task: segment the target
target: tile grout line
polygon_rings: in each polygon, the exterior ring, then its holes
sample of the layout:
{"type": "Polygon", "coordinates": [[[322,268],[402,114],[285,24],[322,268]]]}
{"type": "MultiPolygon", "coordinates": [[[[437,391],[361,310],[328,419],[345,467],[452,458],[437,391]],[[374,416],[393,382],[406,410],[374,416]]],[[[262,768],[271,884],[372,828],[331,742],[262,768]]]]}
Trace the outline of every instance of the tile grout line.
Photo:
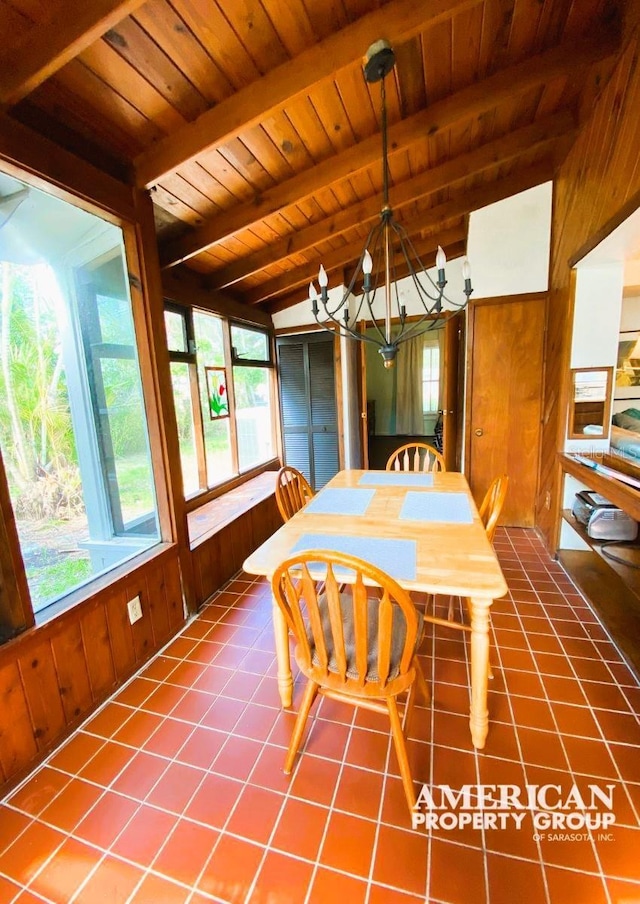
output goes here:
{"type": "MultiPolygon", "coordinates": [[[[534,651],[530,643],[523,625],[522,630],[535,666],[551,715],[559,741],[561,745],[567,766],[566,772],[571,776],[574,783],[576,778],[571,762],[567,752],[562,733],[560,732],[555,714],[553,710],[552,702],[549,696],[542,674],[539,669],[537,659],[534,651]]],[[[597,865],[599,870],[601,881],[603,886],[607,904],[611,904],[611,901],[605,876],[595,843],[591,834],[589,841],[597,865]]],[[[580,680],[574,670],[574,677],[581,686],[580,680]]],[[[556,638],[562,646],[559,636],[556,631],[556,638]]],[[[547,864],[543,860],[545,875],[547,864]]],[[[555,630],[554,625],[550,618],[551,627],[555,630]]],[[[587,699],[583,690],[583,696],[587,699]]],[[[521,619],[518,613],[518,618],[521,619]]]]}

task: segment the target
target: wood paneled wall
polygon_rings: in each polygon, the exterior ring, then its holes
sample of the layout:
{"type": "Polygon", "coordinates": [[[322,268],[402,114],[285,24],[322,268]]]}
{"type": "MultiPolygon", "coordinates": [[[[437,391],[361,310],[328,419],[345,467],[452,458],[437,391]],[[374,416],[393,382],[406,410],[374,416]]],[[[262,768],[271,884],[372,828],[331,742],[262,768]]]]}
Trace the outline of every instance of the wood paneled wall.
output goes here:
{"type": "Polygon", "coordinates": [[[173,546],[158,553],[103,590],[41,627],[33,628],[0,647],[0,785],[18,780],[151,656],[166,643],[184,622],[184,617],[177,548],[173,546]],[[143,618],[133,625],[128,622],[127,601],[137,594],[141,597],[143,618]]]}
{"type": "Polygon", "coordinates": [[[244,561],[253,551],[283,524],[275,500],[275,493],[270,495],[217,531],[194,546],[191,552],[195,583],[196,604],[200,606],[226,581],[241,568],[244,561]]]}
{"type": "Polygon", "coordinates": [[[536,523],[551,551],[555,550],[559,520],[560,475],[557,454],[563,443],[567,404],[574,290],[571,266],[581,254],[593,247],[640,205],[640,168],[638,153],[640,145],[640,69],[638,57],[640,46],[640,27],[635,24],[611,79],[599,99],[593,114],[583,127],[575,144],[556,176],[551,249],[551,290],[547,328],[541,467],[536,512],[536,523]]]}

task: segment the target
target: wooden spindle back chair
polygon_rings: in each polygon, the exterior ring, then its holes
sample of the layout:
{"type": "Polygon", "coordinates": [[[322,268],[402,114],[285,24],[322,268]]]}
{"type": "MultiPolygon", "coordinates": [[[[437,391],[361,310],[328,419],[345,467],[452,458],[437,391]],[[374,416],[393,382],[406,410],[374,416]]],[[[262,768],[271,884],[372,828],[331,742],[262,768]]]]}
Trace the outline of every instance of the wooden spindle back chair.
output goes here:
{"type": "Polygon", "coordinates": [[[295,658],[307,681],[284,767],[285,774],[290,772],[303,735],[310,708],[318,694],[388,714],[408,807],[413,809],[416,799],[396,697],[405,691],[409,692],[405,713],[405,725],[413,706],[416,680],[428,700],[428,690],[416,653],[422,634],[422,619],[407,593],[388,575],[371,564],[353,556],[329,550],[314,550],[300,553],[281,563],[273,573],[272,588],[274,598],[296,640],[295,658]]]}
{"type": "Polygon", "coordinates": [[[282,518],[286,522],[314,496],[314,492],[303,474],[292,466],[284,466],[279,470],[276,480],[276,502],[282,518]]]}
{"type": "Polygon", "coordinates": [[[403,445],[392,453],[386,464],[386,471],[395,470],[421,472],[442,471],[446,470],[444,458],[434,447],[425,443],[415,442],[403,445]]]}
{"type": "Polygon", "coordinates": [[[504,474],[495,478],[490,485],[484,497],[479,509],[479,514],[483,522],[489,540],[493,543],[498,520],[502,510],[506,496],[509,480],[508,475],[504,474]]]}

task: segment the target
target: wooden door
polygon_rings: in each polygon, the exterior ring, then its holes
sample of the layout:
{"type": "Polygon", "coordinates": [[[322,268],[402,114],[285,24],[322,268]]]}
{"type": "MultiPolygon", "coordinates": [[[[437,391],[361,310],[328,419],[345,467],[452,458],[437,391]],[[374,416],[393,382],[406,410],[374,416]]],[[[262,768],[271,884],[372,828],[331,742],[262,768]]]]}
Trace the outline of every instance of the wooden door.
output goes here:
{"type": "Polygon", "coordinates": [[[470,484],[475,498],[479,503],[492,479],[498,474],[507,473],[510,479],[508,491],[500,523],[512,526],[533,526],[538,470],[541,421],[541,405],[546,295],[515,296],[495,302],[487,302],[474,305],[471,312],[469,343],[470,378],[469,383],[467,429],[467,461],[470,484]]]}
{"type": "Polygon", "coordinates": [[[447,321],[444,330],[444,359],[442,364],[443,372],[443,396],[441,406],[443,417],[443,453],[447,470],[457,470],[459,461],[459,421],[462,407],[459,403],[459,388],[464,382],[459,380],[459,366],[464,358],[462,354],[462,343],[464,339],[464,318],[462,314],[458,314],[447,321]]]}
{"type": "Polygon", "coordinates": [[[323,333],[281,338],[277,340],[283,446],[285,463],[292,465],[302,472],[314,489],[320,489],[339,469],[337,406],[336,402],[334,341],[332,335],[323,333]]]}

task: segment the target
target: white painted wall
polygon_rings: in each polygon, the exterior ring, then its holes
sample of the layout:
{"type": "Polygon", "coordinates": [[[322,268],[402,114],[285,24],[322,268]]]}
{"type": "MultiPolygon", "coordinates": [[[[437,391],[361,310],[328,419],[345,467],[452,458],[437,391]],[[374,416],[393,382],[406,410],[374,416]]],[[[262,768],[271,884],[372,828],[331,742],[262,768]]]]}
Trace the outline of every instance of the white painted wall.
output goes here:
{"type": "Polygon", "coordinates": [[[304,300],[280,312],[274,313],[272,317],[275,330],[284,330],[296,327],[304,326],[315,327],[315,322],[311,310],[311,304],[306,292],[301,291],[304,300]]]}
{"type": "MultiPolygon", "coordinates": [[[[610,263],[578,266],[576,273],[576,286],[570,368],[616,367],[624,276],[624,265],[619,261],[610,263]]],[[[604,438],[565,439],[565,451],[595,453],[609,450],[609,430],[607,424],[604,438]]]]}
{"type": "Polygon", "coordinates": [[[624,278],[625,286],[631,287],[640,286],[640,259],[630,259],[625,261],[624,278]]]}
{"type": "Polygon", "coordinates": [[[577,267],[577,275],[571,359],[571,368],[584,367],[615,366],[616,362],[622,305],[623,279],[623,265],[617,262],[595,266],[577,267]]]}
{"type": "Polygon", "coordinates": [[[548,287],[552,198],[552,183],[548,182],[471,213],[470,217],[467,250],[472,270],[473,298],[482,298],[541,291],[545,291],[548,287]]]}

